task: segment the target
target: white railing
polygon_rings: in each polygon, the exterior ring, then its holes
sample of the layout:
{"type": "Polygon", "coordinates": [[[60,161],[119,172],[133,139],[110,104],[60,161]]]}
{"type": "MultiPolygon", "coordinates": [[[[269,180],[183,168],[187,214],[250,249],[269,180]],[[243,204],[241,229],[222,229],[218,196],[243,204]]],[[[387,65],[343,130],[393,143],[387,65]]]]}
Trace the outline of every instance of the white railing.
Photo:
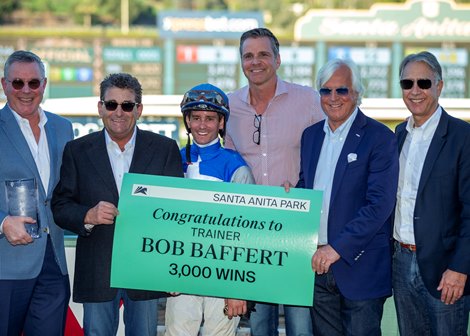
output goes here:
{"type": "MultiPolygon", "coordinates": [[[[366,114],[378,120],[387,121],[396,121],[403,120],[410,115],[402,99],[364,98],[361,108],[366,114]]],[[[64,116],[96,116],[99,97],[84,97],[82,98],[59,98],[46,100],[42,105],[44,109],[51,111],[64,116]]],[[[145,95],[143,99],[144,108],[143,113],[144,116],[176,117],[181,117],[180,107],[179,106],[182,96],[180,95],[145,95]]],[[[448,113],[454,116],[465,120],[470,121],[470,99],[448,99],[442,98],[440,103],[448,113]]]]}

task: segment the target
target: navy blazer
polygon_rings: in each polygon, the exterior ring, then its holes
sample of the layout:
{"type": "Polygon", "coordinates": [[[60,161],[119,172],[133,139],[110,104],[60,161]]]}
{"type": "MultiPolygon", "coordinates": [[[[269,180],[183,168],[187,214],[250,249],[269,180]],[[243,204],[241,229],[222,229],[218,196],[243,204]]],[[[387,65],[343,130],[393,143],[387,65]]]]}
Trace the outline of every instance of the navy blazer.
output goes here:
{"type": "MultiPolygon", "coordinates": [[[[17,121],[8,105],[0,110],[0,223],[8,214],[5,191],[5,180],[35,178],[38,184],[38,214],[42,227],[47,224],[56,260],[63,275],[67,275],[67,268],[65,255],[63,230],[54,223],[50,205],[53,190],[58,181],[63,149],[66,143],[73,139],[73,132],[71,123],[64,118],[49,112],[45,112],[47,119],[45,126],[45,131],[48,143],[50,160],[50,178],[47,190],[43,187],[37,167],[26,140],[23,135],[17,121]]],[[[9,243],[4,235],[0,235],[0,279],[16,280],[21,279],[31,279],[37,277],[42,268],[48,235],[43,232],[42,236],[27,245],[18,245],[14,246],[9,243]]]]}
{"type": "MultiPolygon", "coordinates": [[[[336,166],[330,168],[335,170],[329,208],[328,227],[328,242],[341,257],[331,268],[341,294],[350,300],[363,300],[377,298],[391,295],[391,225],[390,216],[395,204],[398,179],[398,151],[394,133],[384,125],[366,116],[359,110],[347,136],[336,166]],[[356,154],[357,160],[348,162],[348,154],[356,154]]],[[[301,142],[301,168],[297,187],[312,188],[320,154],[325,135],[323,128],[326,121],[320,121],[304,131],[301,142]]]]}
{"type": "MultiPolygon", "coordinates": [[[[440,299],[441,294],[437,289],[443,273],[448,269],[470,275],[470,124],[466,122],[450,116],[442,109],[442,114],[425,159],[419,183],[414,212],[414,231],[417,259],[421,275],[424,283],[429,292],[435,297],[440,299]]],[[[400,153],[408,133],[406,129],[406,121],[396,127],[400,153]]],[[[463,295],[470,295],[469,277],[463,295]]]]}
{"type": "MultiPolygon", "coordinates": [[[[58,225],[79,235],[77,239],[75,268],[73,290],[73,301],[78,302],[100,302],[113,300],[118,290],[110,287],[111,258],[114,233],[114,225],[99,225],[94,227],[91,233],[87,232],[84,227],[84,220],[86,213],[100,201],[106,201],[118,206],[119,196],[110,161],[107,153],[104,130],[84,136],[68,143],[64,150],[63,162],[60,174],[60,181],[54,192],[52,204],[55,219],[58,225]]],[[[129,171],[135,173],[183,177],[182,163],[178,147],[174,140],[151,132],[137,129],[134,153],[129,171]]],[[[164,296],[160,292],[129,290],[127,295],[134,300],[152,299],[164,296]]]]}

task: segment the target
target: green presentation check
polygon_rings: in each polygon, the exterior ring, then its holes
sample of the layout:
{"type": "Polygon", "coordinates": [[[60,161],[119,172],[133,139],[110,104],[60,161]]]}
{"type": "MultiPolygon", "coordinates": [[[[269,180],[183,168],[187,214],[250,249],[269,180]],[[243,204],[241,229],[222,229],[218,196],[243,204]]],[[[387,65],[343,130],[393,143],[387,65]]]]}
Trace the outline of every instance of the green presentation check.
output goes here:
{"type": "Polygon", "coordinates": [[[126,174],[123,180],[119,203],[119,215],[116,220],[112,260],[111,287],[152,290],[239,299],[295,305],[312,306],[314,273],[311,267],[311,259],[316,247],[322,197],[321,191],[292,188],[288,194],[280,187],[228,183],[137,174],[126,174]]]}

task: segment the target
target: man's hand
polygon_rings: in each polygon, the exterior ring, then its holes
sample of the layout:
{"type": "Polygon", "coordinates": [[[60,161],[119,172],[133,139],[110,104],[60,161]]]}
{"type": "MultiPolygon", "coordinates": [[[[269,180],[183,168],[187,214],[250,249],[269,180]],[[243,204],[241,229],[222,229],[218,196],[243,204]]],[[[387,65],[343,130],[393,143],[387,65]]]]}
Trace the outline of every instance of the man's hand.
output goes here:
{"type": "Polygon", "coordinates": [[[225,299],[225,303],[224,314],[230,319],[237,316],[241,316],[247,313],[247,305],[245,300],[229,299],[225,299]]]}
{"type": "Polygon", "coordinates": [[[437,290],[441,292],[441,301],[446,304],[453,304],[462,297],[465,285],[467,278],[467,274],[457,272],[447,269],[443,274],[437,290]]]}
{"type": "Polygon", "coordinates": [[[284,187],[286,193],[290,193],[289,192],[292,187],[295,187],[290,183],[291,182],[286,180],[281,186],[284,187]]]}
{"type": "Polygon", "coordinates": [[[328,272],[330,266],[338,260],[340,259],[340,255],[329,245],[325,245],[317,249],[315,253],[312,258],[312,269],[318,274],[323,274],[328,272]]]}
{"type": "Polygon", "coordinates": [[[8,241],[12,245],[24,245],[32,243],[34,241],[28,233],[27,233],[24,225],[33,224],[37,222],[31,217],[17,216],[7,216],[4,221],[3,226],[3,233],[8,241]]]}
{"type": "Polygon", "coordinates": [[[89,224],[98,225],[105,224],[109,225],[114,223],[115,217],[119,214],[118,210],[115,205],[109,202],[104,201],[100,201],[100,202],[88,211],[86,215],[84,220],[84,224],[89,224]]]}

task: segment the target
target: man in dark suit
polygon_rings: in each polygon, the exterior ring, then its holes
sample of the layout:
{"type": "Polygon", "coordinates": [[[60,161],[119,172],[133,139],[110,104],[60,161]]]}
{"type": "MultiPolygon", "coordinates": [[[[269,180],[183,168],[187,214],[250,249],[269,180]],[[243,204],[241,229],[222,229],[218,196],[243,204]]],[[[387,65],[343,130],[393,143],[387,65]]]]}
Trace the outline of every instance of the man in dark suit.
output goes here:
{"type": "Polygon", "coordinates": [[[315,336],[356,335],[381,335],[380,327],[384,302],[391,293],[391,231],[390,216],[394,207],[398,176],[398,150],[393,132],[384,125],[364,115],[358,107],[364,90],[357,67],[349,60],[331,60],[320,69],[317,78],[317,85],[321,98],[321,104],[327,118],[304,130],[301,142],[301,168],[297,187],[310,188],[324,191],[318,238],[318,248],[312,258],[312,267],[315,272],[314,303],[311,310],[315,336]]]}
{"type": "Polygon", "coordinates": [[[62,227],[78,234],[73,291],[73,300],[84,304],[84,319],[83,326],[86,335],[115,335],[118,328],[120,300],[123,300],[125,309],[124,320],[126,328],[126,335],[155,336],[157,331],[157,299],[163,295],[158,292],[119,289],[110,287],[110,272],[115,218],[118,214],[117,206],[123,174],[127,172],[182,177],[183,173],[178,146],[174,140],[146,131],[139,130],[136,126],[136,122],[142,113],[142,88],[137,79],[127,74],[112,74],[105,78],[100,84],[100,100],[98,110],[104,125],[104,130],[83,137],[68,143],[65,148],[59,183],[54,192],[52,203],[55,221],[62,227]]]}
{"type": "Polygon", "coordinates": [[[412,115],[408,120],[397,126],[396,132],[400,151],[400,172],[394,223],[395,251],[393,261],[393,285],[400,335],[466,335],[468,316],[465,306],[470,290],[468,276],[470,272],[470,127],[468,123],[448,115],[438,102],[443,86],[441,65],[429,51],[406,56],[400,66],[400,82],[404,102],[412,115]]]}
{"type": "Polygon", "coordinates": [[[73,138],[72,124],[65,119],[52,113],[43,111],[40,106],[47,83],[44,65],[38,56],[28,51],[18,50],[9,56],[4,66],[4,76],[1,80],[3,89],[7,98],[7,104],[0,111],[0,197],[0,335],[17,336],[23,332],[26,336],[35,335],[44,335],[61,336],[64,332],[66,315],[70,294],[70,290],[65,255],[63,232],[54,222],[50,206],[50,198],[58,180],[62,153],[65,143],[73,138]],[[9,215],[5,189],[5,180],[35,179],[38,200],[37,213],[38,223],[30,217],[9,215]],[[25,230],[25,226],[38,224],[41,237],[33,239],[25,230]]]}

